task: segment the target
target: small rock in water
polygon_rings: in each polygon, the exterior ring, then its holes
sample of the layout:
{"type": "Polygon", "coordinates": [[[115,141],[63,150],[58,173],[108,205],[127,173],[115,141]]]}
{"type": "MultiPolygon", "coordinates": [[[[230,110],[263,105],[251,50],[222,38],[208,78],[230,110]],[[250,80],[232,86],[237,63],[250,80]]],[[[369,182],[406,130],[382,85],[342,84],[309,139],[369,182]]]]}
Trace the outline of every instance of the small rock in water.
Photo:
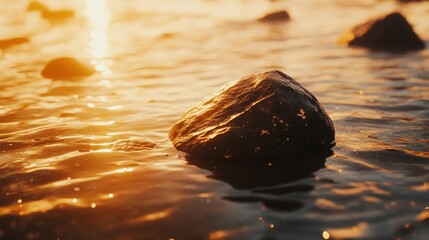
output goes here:
{"type": "Polygon", "coordinates": [[[370,20],[355,27],[341,37],[339,42],[349,46],[364,47],[373,50],[396,51],[419,50],[426,48],[424,42],[417,36],[412,27],[400,13],[395,12],[381,17],[370,20]]]}
{"type": "Polygon", "coordinates": [[[23,44],[29,42],[29,39],[26,37],[16,37],[18,38],[13,38],[0,40],[0,49],[5,49],[11,47],[15,45],[23,44]]]}
{"type": "Polygon", "coordinates": [[[304,152],[323,151],[335,145],[334,140],[335,131],[332,121],[314,96],[289,76],[279,71],[270,71],[262,73],[251,75],[227,84],[221,92],[187,112],[172,128],[169,133],[169,138],[177,149],[196,156],[219,159],[248,159],[274,157],[279,157],[304,152]]]}
{"type": "Polygon", "coordinates": [[[41,3],[36,1],[32,1],[32,3],[31,1],[27,7],[27,11],[45,11],[49,9],[45,6],[45,5],[41,3]]]}
{"type": "Polygon", "coordinates": [[[53,60],[48,63],[42,71],[42,76],[49,79],[58,80],[71,78],[78,77],[83,77],[91,75],[96,72],[93,69],[81,63],[75,59],[67,57],[59,58],[53,60]]]}
{"type": "Polygon", "coordinates": [[[258,21],[263,22],[281,22],[288,21],[290,20],[290,16],[287,11],[283,10],[278,11],[274,12],[273,12],[266,15],[258,19],[258,21]]]}
{"type": "Polygon", "coordinates": [[[27,11],[39,11],[42,17],[42,18],[47,19],[53,21],[64,20],[69,18],[74,17],[75,13],[71,10],[65,10],[67,9],[61,10],[51,10],[43,4],[39,2],[35,1],[31,1],[27,8],[27,11]]]}

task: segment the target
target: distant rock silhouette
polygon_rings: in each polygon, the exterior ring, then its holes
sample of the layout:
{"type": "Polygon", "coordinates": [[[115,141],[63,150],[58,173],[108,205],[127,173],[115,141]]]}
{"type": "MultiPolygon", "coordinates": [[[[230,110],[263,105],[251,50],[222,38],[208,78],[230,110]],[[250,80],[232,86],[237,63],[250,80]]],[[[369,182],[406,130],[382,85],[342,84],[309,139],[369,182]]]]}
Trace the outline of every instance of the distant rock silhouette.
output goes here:
{"type": "Polygon", "coordinates": [[[96,72],[95,70],[81,63],[75,59],[67,57],[59,58],[53,60],[48,63],[42,71],[42,76],[49,79],[58,80],[71,78],[88,76],[96,72]]]}
{"type": "Polygon", "coordinates": [[[429,0],[399,0],[397,1],[407,3],[414,2],[422,2],[429,1],[429,0]]]}
{"type": "Polygon", "coordinates": [[[355,27],[341,37],[339,42],[349,46],[364,47],[373,50],[396,51],[419,50],[426,48],[424,42],[417,36],[412,27],[400,13],[395,12],[381,17],[370,20],[355,27]]]}
{"type": "Polygon", "coordinates": [[[36,1],[32,1],[27,7],[27,11],[39,11],[42,17],[42,18],[53,21],[58,21],[63,20],[74,17],[75,16],[74,11],[70,10],[50,10],[48,7],[41,3],[36,1]]]}
{"type": "Polygon", "coordinates": [[[243,160],[284,156],[305,152],[322,151],[331,148],[334,144],[335,131],[332,121],[314,96],[289,76],[279,71],[272,71],[248,76],[226,85],[221,92],[187,112],[172,128],[169,133],[169,137],[176,149],[195,155],[218,159],[234,159],[243,160]]]}
{"type": "Polygon", "coordinates": [[[5,49],[11,47],[15,45],[23,44],[29,42],[29,39],[26,37],[16,37],[18,38],[13,38],[0,40],[0,49],[5,49]]]}
{"type": "Polygon", "coordinates": [[[283,10],[282,10],[270,13],[258,19],[258,21],[267,23],[270,22],[283,22],[288,21],[290,20],[290,16],[287,11],[283,10]]]}

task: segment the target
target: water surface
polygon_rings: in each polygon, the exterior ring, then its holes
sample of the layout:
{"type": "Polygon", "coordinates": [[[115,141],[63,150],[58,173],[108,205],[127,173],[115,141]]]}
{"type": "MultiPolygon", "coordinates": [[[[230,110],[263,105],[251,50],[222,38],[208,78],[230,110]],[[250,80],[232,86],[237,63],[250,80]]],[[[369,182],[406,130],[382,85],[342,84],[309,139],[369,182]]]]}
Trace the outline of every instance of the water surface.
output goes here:
{"type": "Polygon", "coordinates": [[[429,3],[399,4],[395,1],[286,0],[282,1],[208,0],[158,1],[114,0],[45,1],[51,8],[73,8],[77,17],[64,21],[43,20],[36,12],[26,12],[27,1],[0,0],[0,39],[27,36],[31,42],[1,50],[0,58],[0,239],[324,239],[426,239],[429,235],[429,50],[397,54],[345,48],[336,44],[336,40],[345,30],[369,17],[400,9],[413,25],[416,32],[429,44],[429,3]],[[204,98],[214,93],[225,83],[245,75],[278,68],[292,76],[316,96],[335,123],[337,145],[328,158],[309,158],[314,163],[297,167],[275,161],[269,165],[227,166],[195,161],[173,148],[167,137],[168,130],[180,116],[204,98]],[[86,78],[58,82],[43,78],[39,72],[52,58],[70,56],[92,63],[99,73],[86,78]],[[253,20],[268,12],[283,8],[288,9],[293,20],[285,24],[262,24],[253,20]]]}

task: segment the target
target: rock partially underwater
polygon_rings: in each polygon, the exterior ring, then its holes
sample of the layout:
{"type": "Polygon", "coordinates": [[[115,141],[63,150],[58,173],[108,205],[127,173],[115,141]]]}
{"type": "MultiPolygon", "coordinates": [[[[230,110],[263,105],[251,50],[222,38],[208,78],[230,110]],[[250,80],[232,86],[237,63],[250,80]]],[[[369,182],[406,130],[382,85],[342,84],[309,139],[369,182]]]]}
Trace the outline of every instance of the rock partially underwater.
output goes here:
{"type": "Polygon", "coordinates": [[[314,96],[293,79],[280,71],[271,71],[244,77],[234,82],[227,84],[221,92],[187,112],[172,128],[169,133],[169,138],[177,149],[193,155],[217,159],[229,158],[243,160],[259,158],[280,157],[304,152],[325,151],[335,145],[334,140],[335,131],[332,121],[314,96]]]}
{"type": "Polygon", "coordinates": [[[266,23],[275,22],[285,22],[290,20],[290,16],[288,12],[284,10],[280,10],[275,12],[269,13],[262,17],[256,20],[266,23]]]}
{"type": "Polygon", "coordinates": [[[67,79],[79,77],[83,77],[91,75],[96,71],[73,58],[64,57],[62,58],[58,58],[51,61],[44,68],[41,73],[43,77],[55,80],[67,79]]]}
{"type": "Polygon", "coordinates": [[[339,42],[348,46],[363,47],[373,50],[396,51],[420,50],[425,48],[424,42],[417,36],[412,27],[405,18],[399,13],[395,12],[378,18],[372,19],[355,27],[343,35],[339,40],[339,42]]]}

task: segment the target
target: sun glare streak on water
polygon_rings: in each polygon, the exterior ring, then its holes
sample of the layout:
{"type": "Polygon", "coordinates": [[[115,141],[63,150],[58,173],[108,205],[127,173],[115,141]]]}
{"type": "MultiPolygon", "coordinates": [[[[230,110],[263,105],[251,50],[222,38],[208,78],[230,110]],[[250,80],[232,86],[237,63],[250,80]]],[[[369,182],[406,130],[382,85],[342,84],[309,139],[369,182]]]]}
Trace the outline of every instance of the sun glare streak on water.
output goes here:
{"type": "Polygon", "coordinates": [[[110,25],[110,10],[108,4],[106,0],[85,0],[86,8],[85,14],[88,20],[89,25],[90,29],[90,38],[89,45],[92,57],[93,58],[91,62],[94,65],[95,69],[103,74],[103,76],[107,76],[111,74],[110,64],[107,58],[109,49],[109,39],[108,37],[110,25]]]}

